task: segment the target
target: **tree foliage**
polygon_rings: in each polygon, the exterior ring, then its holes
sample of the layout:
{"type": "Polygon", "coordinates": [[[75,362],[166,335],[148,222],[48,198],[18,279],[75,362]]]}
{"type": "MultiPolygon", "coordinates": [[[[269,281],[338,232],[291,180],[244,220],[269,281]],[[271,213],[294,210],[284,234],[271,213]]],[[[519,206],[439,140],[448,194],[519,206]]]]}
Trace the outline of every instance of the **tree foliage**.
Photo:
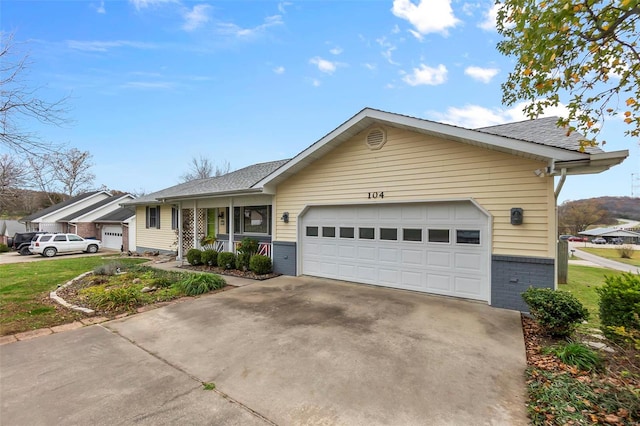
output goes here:
{"type": "Polygon", "coordinates": [[[89,190],[94,187],[93,183],[96,176],[91,172],[92,162],[92,155],[87,151],[81,151],[75,148],[65,150],[53,153],[45,159],[38,157],[29,157],[28,161],[30,165],[31,177],[36,188],[52,196],[59,192],[71,197],[89,190]]]}
{"type": "Polygon", "coordinates": [[[605,120],[619,113],[623,114],[623,119],[629,126],[625,133],[633,137],[640,136],[640,89],[638,85],[640,72],[639,33],[636,28],[640,14],[639,0],[504,0],[498,15],[497,29],[505,38],[498,43],[498,51],[516,59],[515,67],[502,87],[504,104],[511,105],[523,100],[526,104],[525,113],[532,118],[537,118],[546,108],[565,103],[569,112],[569,116],[561,119],[558,124],[566,128],[568,133],[578,130],[586,137],[584,144],[606,143],[598,138],[605,120]]]}
{"type": "Polygon", "coordinates": [[[41,123],[59,126],[67,122],[65,104],[66,98],[51,102],[41,98],[40,87],[31,87],[27,78],[29,62],[28,55],[19,53],[14,42],[13,34],[0,31],[0,145],[14,152],[32,155],[40,155],[44,152],[50,152],[55,147],[50,143],[44,141],[34,132],[28,129],[29,124],[35,121],[41,123]]]}
{"type": "Polygon", "coordinates": [[[558,221],[560,233],[569,233],[575,235],[586,230],[589,226],[597,224],[605,224],[612,223],[612,219],[608,211],[602,208],[595,199],[587,199],[589,200],[567,201],[558,207],[558,221]]]}

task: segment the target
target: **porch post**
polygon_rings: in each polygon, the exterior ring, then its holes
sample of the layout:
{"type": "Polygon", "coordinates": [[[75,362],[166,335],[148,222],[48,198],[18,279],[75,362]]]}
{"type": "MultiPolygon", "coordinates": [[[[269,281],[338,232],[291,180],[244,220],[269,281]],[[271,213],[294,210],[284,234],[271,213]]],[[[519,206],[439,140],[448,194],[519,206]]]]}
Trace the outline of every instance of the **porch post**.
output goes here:
{"type": "Polygon", "coordinates": [[[227,222],[228,222],[229,227],[228,231],[229,237],[229,251],[234,254],[234,227],[235,229],[234,219],[235,215],[234,214],[234,210],[233,197],[230,197],[229,206],[229,217],[227,222]]]}
{"type": "Polygon", "coordinates": [[[178,235],[178,246],[177,248],[178,256],[177,260],[182,260],[183,258],[183,229],[182,206],[182,202],[178,202],[178,230],[177,228],[178,235]]]}

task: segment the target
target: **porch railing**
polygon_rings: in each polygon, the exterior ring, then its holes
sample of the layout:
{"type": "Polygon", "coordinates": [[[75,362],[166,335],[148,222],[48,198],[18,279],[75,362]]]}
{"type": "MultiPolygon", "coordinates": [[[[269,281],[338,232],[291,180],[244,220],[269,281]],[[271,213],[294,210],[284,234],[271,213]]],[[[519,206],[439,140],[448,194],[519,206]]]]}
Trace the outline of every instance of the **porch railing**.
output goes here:
{"type": "MultiPolygon", "coordinates": [[[[270,257],[272,257],[272,244],[268,242],[260,242],[258,246],[258,254],[270,257]]],[[[220,252],[225,251],[229,251],[229,241],[225,240],[217,240],[214,245],[216,251],[220,252]]],[[[233,248],[233,253],[237,253],[237,250],[241,242],[239,241],[234,241],[233,248]]]]}

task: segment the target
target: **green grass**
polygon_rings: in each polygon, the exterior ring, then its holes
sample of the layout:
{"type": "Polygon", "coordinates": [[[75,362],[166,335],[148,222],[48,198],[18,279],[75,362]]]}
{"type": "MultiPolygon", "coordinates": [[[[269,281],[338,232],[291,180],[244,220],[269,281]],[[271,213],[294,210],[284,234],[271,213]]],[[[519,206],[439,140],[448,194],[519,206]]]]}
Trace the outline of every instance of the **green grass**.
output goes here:
{"type": "Polygon", "coordinates": [[[600,328],[599,308],[598,303],[599,298],[595,289],[604,284],[604,279],[605,275],[617,275],[622,273],[602,268],[574,265],[569,265],[568,284],[559,284],[559,289],[567,291],[571,293],[589,310],[590,316],[587,324],[580,325],[581,327],[592,328],[600,328]]]}
{"type": "Polygon", "coordinates": [[[145,263],[146,259],[120,259],[112,256],[108,258],[98,257],[91,257],[68,259],[50,259],[43,261],[0,265],[0,317],[0,335],[4,335],[24,331],[66,323],[81,316],[77,313],[57,308],[48,298],[49,292],[84,272],[91,271],[97,266],[114,259],[118,259],[125,264],[145,263]]]}
{"type": "Polygon", "coordinates": [[[621,258],[616,248],[598,248],[580,247],[579,249],[586,252],[605,258],[616,261],[618,262],[640,267],[640,251],[635,251],[630,259],[621,258]]]}

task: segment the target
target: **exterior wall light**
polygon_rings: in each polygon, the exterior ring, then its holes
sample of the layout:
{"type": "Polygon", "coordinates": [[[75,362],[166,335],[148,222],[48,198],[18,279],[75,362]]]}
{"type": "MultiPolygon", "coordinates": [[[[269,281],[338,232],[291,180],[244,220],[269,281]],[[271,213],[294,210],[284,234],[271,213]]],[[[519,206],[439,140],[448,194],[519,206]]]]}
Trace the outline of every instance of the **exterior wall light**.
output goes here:
{"type": "Polygon", "coordinates": [[[522,208],[514,207],[515,208],[511,208],[510,217],[512,226],[513,225],[521,225],[523,222],[523,210],[522,208]]]}
{"type": "Polygon", "coordinates": [[[288,223],[289,221],[289,212],[283,212],[281,219],[284,223],[288,223]]]}

